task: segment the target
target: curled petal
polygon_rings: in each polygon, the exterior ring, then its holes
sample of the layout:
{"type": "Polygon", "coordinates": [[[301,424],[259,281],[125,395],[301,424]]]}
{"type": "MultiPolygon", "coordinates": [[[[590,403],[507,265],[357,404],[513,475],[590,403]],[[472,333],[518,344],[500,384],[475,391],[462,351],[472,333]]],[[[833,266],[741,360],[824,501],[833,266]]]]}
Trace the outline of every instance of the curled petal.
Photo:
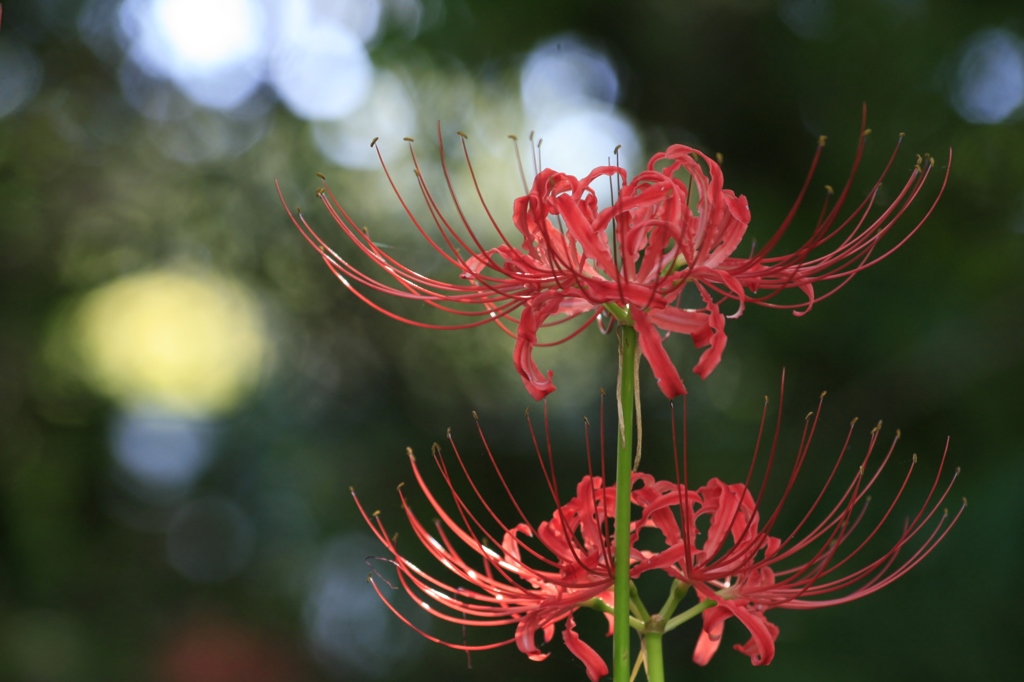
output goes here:
{"type": "Polygon", "coordinates": [[[608,674],[609,670],[607,664],[594,649],[580,639],[574,629],[575,625],[573,617],[569,616],[565,622],[562,636],[565,644],[569,651],[584,664],[590,682],[596,682],[608,674]]]}
{"type": "Polygon", "coordinates": [[[775,651],[775,641],[779,633],[779,628],[767,620],[763,611],[757,609],[739,607],[732,610],[734,614],[751,633],[751,638],[743,645],[734,645],[734,649],[750,657],[752,665],[758,666],[770,664],[774,657],[775,651]]]}
{"type": "MultiPolygon", "coordinates": [[[[692,371],[705,380],[719,363],[727,343],[727,337],[724,331],[726,319],[715,302],[703,291],[706,309],[698,311],[670,307],[649,311],[648,316],[650,321],[659,328],[669,332],[690,335],[696,348],[710,346],[701,356],[692,371]]],[[[633,310],[634,320],[638,317],[633,310]]]]}
{"type": "Polygon", "coordinates": [[[672,399],[687,393],[677,370],[666,352],[659,332],[654,326],[646,313],[638,308],[631,311],[638,336],[638,342],[642,353],[647,359],[653,371],[659,387],[667,398],[672,399]]]}
{"type": "Polygon", "coordinates": [[[515,638],[517,648],[528,657],[531,661],[544,661],[551,653],[540,651],[537,647],[535,641],[535,635],[539,628],[527,618],[519,622],[516,629],[515,638]]]}
{"type": "Polygon", "coordinates": [[[767,665],[773,660],[775,652],[775,640],[779,633],[778,627],[767,621],[764,612],[744,599],[723,599],[715,606],[709,608],[702,613],[703,621],[703,628],[692,658],[696,664],[703,666],[707,664],[719,648],[726,620],[731,617],[735,617],[750,631],[751,637],[744,645],[735,645],[734,649],[750,657],[752,664],[756,666],[767,665]]]}
{"type": "Polygon", "coordinates": [[[727,609],[720,605],[709,608],[702,613],[703,625],[693,656],[694,663],[701,666],[707,665],[720,646],[725,621],[732,615],[727,609]]]}
{"type": "MultiPolygon", "coordinates": [[[[515,367],[520,375],[527,390],[535,400],[540,400],[555,390],[552,378],[554,373],[549,370],[546,375],[541,371],[532,356],[533,350],[537,343],[537,330],[550,313],[546,311],[538,313],[533,305],[527,305],[523,310],[517,332],[517,336],[513,354],[515,367]]],[[[550,303],[543,308],[550,308],[550,303]]],[[[559,304],[555,300],[555,308],[559,304]]]]}
{"type": "Polygon", "coordinates": [[[727,337],[724,331],[725,323],[725,317],[720,311],[718,305],[713,302],[706,292],[702,291],[709,315],[708,328],[702,333],[697,333],[692,335],[695,347],[700,348],[706,346],[711,346],[703,352],[698,362],[693,369],[694,373],[704,379],[716,368],[720,361],[727,342],[727,337]]]}

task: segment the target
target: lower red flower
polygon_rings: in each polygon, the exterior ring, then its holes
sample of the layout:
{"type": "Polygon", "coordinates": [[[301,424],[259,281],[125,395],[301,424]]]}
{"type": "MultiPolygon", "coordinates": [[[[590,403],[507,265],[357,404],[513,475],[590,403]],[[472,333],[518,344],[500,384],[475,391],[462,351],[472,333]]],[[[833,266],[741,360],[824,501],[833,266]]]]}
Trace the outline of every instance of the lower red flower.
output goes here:
{"type": "Polygon", "coordinates": [[[872,428],[867,449],[853,477],[830,506],[823,506],[852,441],[856,419],[821,491],[796,526],[785,535],[775,533],[775,525],[802,469],[817,425],[820,409],[808,415],[795,460],[778,503],[768,511],[763,497],[775,458],[777,439],[773,439],[761,489],[756,495],[748,488],[757,459],[756,451],[746,483],[726,484],[716,478],[694,491],[685,483],[663,487],[647,501],[642,521],[661,530],[668,547],[641,560],[632,571],[664,570],[684,586],[691,586],[707,607],[703,612],[703,629],[693,656],[695,663],[706,665],[718,649],[726,620],[736,617],[752,635],[747,643],[733,647],[751,658],[753,665],[766,665],[773,660],[779,628],[767,620],[766,612],[772,608],[815,609],[853,601],[882,589],[907,573],[929,554],[957,521],[967,502],[952,516],[942,506],[959,472],[958,468],[944,487],[940,486],[948,442],[928,494],[913,514],[904,519],[899,536],[868,557],[867,548],[878,545],[882,530],[905,491],[918,459],[915,455],[892,499],[875,520],[868,521],[869,493],[892,458],[899,436],[899,430],[879,462],[872,467],[881,425],[872,428]]]}
{"type": "MultiPolygon", "coordinates": [[[[395,566],[401,586],[428,614],[462,626],[485,627],[514,626],[514,633],[508,638],[485,644],[454,643],[436,638],[417,628],[389,601],[372,575],[371,583],[390,609],[402,620],[429,639],[459,650],[474,651],[490,649],[513,643],[532,660],[543,660],[549,655],[538,647],[538,635],[544,645],[552,640],[557,623],[564,622],[562,638],[569,651],[585,664],[588,677],[594,682],[609,672],[601,656],[575,633],[574,613],[581,607],[613,603],[612,528],[614,513],[614,488],[603,484],[601,477],[585,476],[577,486],[575,497],[560,505],[552,477],[547,480],[559,506],[550,519],[535,526],[526,519],[514,498],[510,497],[522,520],[512,526],[501,522],[468,474],[453,442],[456,459],[484,512],[478,515],[455,489],[450,472],[436,445],[433,456],[449,489],[453,511],[447,511],[427,485],[410,450],[409,460],[419,487],[436,517],[433,534],[417,517],[399,486],[403,509],[417,539],[444,568],[449,577],[438,578],[419,568],[403,555],[378,514],[367,514],[357,497],[355,501],[368,524],[391,555],[389,561],[395,566]],[[481,522],[487,515],[494,524],[481,522]],[[495,524],[499,532],[488,529],[495,524]]],[[[503,487],[509,491],[499,469],[494,466],[503,487]]]]}

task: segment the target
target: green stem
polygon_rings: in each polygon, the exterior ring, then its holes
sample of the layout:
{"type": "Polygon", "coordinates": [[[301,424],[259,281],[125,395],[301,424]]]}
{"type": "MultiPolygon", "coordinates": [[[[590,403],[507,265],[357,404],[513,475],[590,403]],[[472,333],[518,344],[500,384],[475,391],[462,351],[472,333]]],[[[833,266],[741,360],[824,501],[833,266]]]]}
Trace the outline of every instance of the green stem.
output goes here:
{"type": "Polygon", "coordinates": [[[678,580],[674,580],[668,597],[665,603],[659,612],[659,616],[666,621],[670,619],[678,606],[687,593],[690,587],[688,584],[678,580]]]}
{"type": "MultiPolygon", "coordinates": [[[[600,599],[596,597],[580,604],[580,606],[593,609],[600,612],[614,614],[614,608],[600,599]]],[[[643,632],[646,626],[646,622],[635,617],[631,616],[629,620],[630,627],[639,632],[643,632]]]]}
{"type": "Polygon", "coordinates": [[[647,672],[648,682],[664,682],[665,678],[664,671],[662,639],[664,633],[658,632],[648,632],[643,637],[647,666],[646,668],[647,672]]]}
{"type": "Polygon", "coordinates": [[[665,624],[664,631],[668,632],[698,615],[708,608],[716,604],[715,600],[711,599],[705,599],[681,614],[672,618],[665,624]]]}
{"type": "Polygon", "coordinates": [[[632,607],[639,619],[646,622],[650,619],[650,615],[641,600],[635,583],[631,580],[630,583],[630,598],[632,607]]]}
{"type": "Polygon", "coordinates": [[[627,326],[619,326],[619,374],[617,392],[619,418],[616,455],[615,566],[614,598],[613,673],[613,682],[628,682],[630,675],[630,578],[629,571],[632,471],[634,412],[634,371],[637,348],[635,328],[627,326]]]}

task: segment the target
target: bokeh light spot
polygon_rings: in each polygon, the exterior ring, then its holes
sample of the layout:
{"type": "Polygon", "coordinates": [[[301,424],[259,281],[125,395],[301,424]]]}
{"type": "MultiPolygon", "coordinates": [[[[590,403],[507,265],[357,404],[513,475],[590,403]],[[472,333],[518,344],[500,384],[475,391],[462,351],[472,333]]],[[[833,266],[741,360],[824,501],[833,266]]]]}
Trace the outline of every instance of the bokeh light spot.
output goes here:
{"type": "Polygon", "coordinates": [[[351,113],[361,106],[369,95],[373,80],[373,66],[363,44],[356,35],[345,27],[327,24],[314,26],[275,53],[270,66],[271,80],[281,99],[296,116],[310,120],[324,120],[341,118],[351,113]]]}
{"type": "Polygon", "coordinates": [[[523,106],[529,116],[540,116],[552,110],[569,109],[599,105],[612,106],[618,100],[619,82],[614,66],[606,55],[585,45],[575,36],[560,36],[543,42],[531,51],[520,70],[520,84],[523,106]]]}
{"type": "Polygon", "coordinates": [[[321,152],[335,163],[348,168],[364,169],[379,168],[379,161],[376,151],[368,145],[373,138],[378,137],[384,140],[400,139],[415,133],[417,120],[415,106],[405,86],[399,77],[390,72],[382,71],[375,77],[370,95],[365,104],[352,114],[342,120],[315,122],[312,127],[314,139],[321,152]]]}
{"type": "Polygon", "coordinates": [[[262,83],[262,65],[265,57],[266,21],[262,4],[253,0],[220,0],[216,2],[201,0],[125,0],[119,12],[121,28],[130,43],[128,51],[131,58],[151,76],[170,78],[196,102],[214,108],[231,108],[243,102],[262,83]]]}
{"type": "Polygon", "coordinates": [[[809,40],[820,40],[827,36],[832,26],[833,20],[833,9],[831,0],[784,0],[779,6],[778,13],[780,18],[786,26],[802,39],[809,40]]]}
{"type": "Polygon", "coordinates": [[[582,109],[538,123],[537,131],[542,140],[542,166],[553,168],[582,178],[595,167],[615,163],[614,150],[619,145],[620,164],[632,175],[636,170],[642,150],[635,128],[625,117],[615,112],[582,109]]]}
{"type": "Polygon", "coordinates": [[[126,406],[151,406],[184,415],[216,414],[231,410],[258,382],[268,357],[268,342],[259,308],[251,296],[240,285],[219,276],[172,271],[156,271],[119,279],[88,294],[78,309],[76,337],[84,376],[96,390],[126,406]]]}
{"type": "Polygon", "coordinates": [[[996,124],[1008,119],[1024,102],[1024,46],[1019,38],[1011,32],[1003,29],[989,29],[972,35],[963,51],[951,96],[952,104],[960,116],[970,123],[996,124]]]}
{"type": "Polygon", "coordinates": [[[37,93],[42,82],[43,67],[38,58],[27,48],[8,41],[0,43],[0,118],[7,116],[27,104],[37,93]]]}
{"type": "MultiPolygon", "coordinates": [[[[368,561],[372,564],[381,547],[371,538],[361,533],[352,533],[337,539],[327,547],[311,584],[305,608],[306,627],[312,650],[320,664],[330,672],[338,674],[358,672],[358,679],[393,677],[397,670],[409,667],[423,649],[424,639],[392,615],[367,582],[368,561]]],[[[430,618],[410,602],[404,593],[397,591],[394,598],[400,607],[409,606],[406,612],[418,627],[429,631],[430,618]]],[[[388,569],[386,562],[379,562],[382,571],[388,569]]]]}
{"type": "Polygon", "coordinates": [[[181,493],[191,486],[212,461],[212,425],[207,421],[159,411],[142,409],[129,411],[119,415],[113,424],[110,439],[113,456],[121,470],[149,492],[181,493]]]}

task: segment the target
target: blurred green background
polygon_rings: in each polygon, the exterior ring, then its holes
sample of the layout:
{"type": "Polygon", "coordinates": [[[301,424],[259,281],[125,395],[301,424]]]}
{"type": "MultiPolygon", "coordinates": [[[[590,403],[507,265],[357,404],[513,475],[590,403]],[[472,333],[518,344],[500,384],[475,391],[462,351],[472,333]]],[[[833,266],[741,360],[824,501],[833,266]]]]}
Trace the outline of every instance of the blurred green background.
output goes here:
{"type": "MultiPolygon", "coordinates": [[[[975,3],[928,0],[742,0],[620,3],[456,0],[26,0],[4,3],[0,50],[0,679],[21,682],[148,680],[167,682],[377,680],[583,679],[583,669],[556,638],[549,661],[533,664],[512,647],[466,656],[423,640],[387,613],[366,581],[366,557],[381,553],[350,502],[349,486],[409,541],[394,487],[409,476],[405,446],[424,456],[450,426],[480,485],[499,494],[482,458],[471,412],[475,409],[522,505],[537,523],[551,513],[522,414],[530,402],[510,362],[512,342],[492,327],[451,334],[416,330],[386,319],[347,294],[289,223],[273,183],[342,251],[347,246],[313,193],[322,171],[352,216],[401,259],[428,273],[445,272],[438,258],[423,249],[384,180],[368,143],[375,136],[403,188],[413,183],[402,138],[413,135],[428,183],[439,188],[435,122],[454,148],[454,130],[466,131],[483,190],[504,225],[520,185],[507,134],[541,136],[546,164],[578,173],[603,162],[618,143],[630,169],[673,141],[724,154],[726,186],[751,199],[751,234],[763,244],[795,199],[820,134],[830,139],[793,239],[812,227],[825,185],[846,180],[865,102],[873,131],[854,197],[869,192],[901,132],[907,135],[884,191],[898,189],[918,153],[955,154],[950,181],[936,213],[906,247],[801,318],[756,307],[728,325],[729,345],[721,367],[704,383],[687,371],[694,477],[742,478],[754,444],[764,394],[776,396],[782,366],[788,368],[781,456],[788,463],[805,414],[829,391],[809,470],[790,503],[794,512],[813,499],[854,415],[862,418],[852,452],[862,453],[870,425],[884,418],[883,440],[903,430],[882,494],[893,490],[915,451],[922,462],[887,537],[926,495],[947,435],[951,464],[964,468],[949,505],[972,504],[948,538],[918,569],[880,594],[830,610],[770,613],[781,629],[775,663],[761,670],[727,647],[748,637],[737,622],[728,623],[724,648],[705,670],[690,665],[696,624],[665,638],[671,680],[1005,680],[1018,675],[1024,542],[1024,352],[1024,10],[1016,0],[975,3]]],[[[548,404],[563,495],[585,471],[582,416],[597,422],[599,388],[614,389],[614,340],[591,330],[569,345],[537,353],[560,387],[548,404]]],[[[645,368],[645,469],[671,477],[667,408],[645,368]]],[[[582,633],[604,654],[600,617],[583,615],[582,633]]],[[[669,346],[683,368],[697,361],[691,344],[677,338],[669,346]]],[[[461,642],[462,632],[415,616],[434,635],[461,642]]],[[[454,155],[456,183],[472,203],[472,189],[454,155]]],[[[933,199],[940,183],[933,177],[921,204],[933,199]]]]}

